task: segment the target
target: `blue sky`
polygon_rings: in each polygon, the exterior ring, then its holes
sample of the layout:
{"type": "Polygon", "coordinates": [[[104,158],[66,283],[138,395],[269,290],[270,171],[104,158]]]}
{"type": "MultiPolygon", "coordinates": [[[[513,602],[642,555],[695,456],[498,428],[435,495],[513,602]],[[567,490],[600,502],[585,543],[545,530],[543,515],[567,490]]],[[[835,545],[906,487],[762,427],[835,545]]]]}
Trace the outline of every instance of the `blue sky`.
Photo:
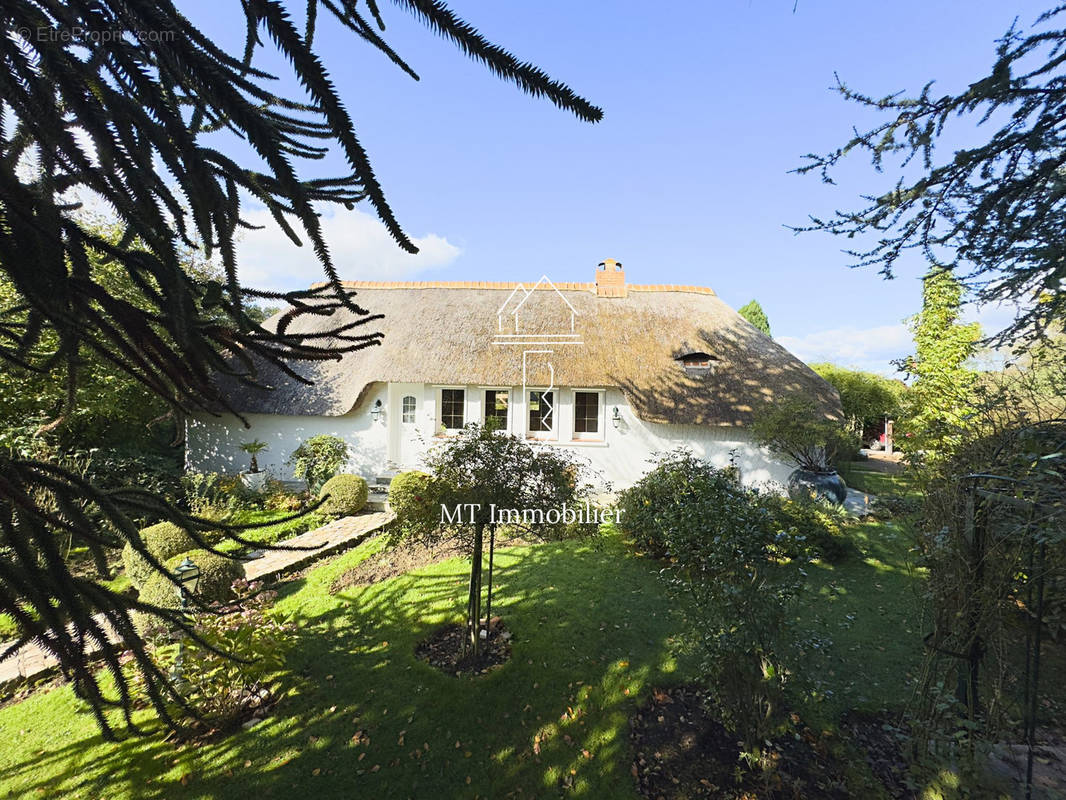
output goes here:
{"type": "MultiPolygon", "coordinates": [[[[604,122],[591,126],[500,81],[391,4],[384,4],[388,40],[423,77],[417,83],[331,22],[321,27],[315,41],[353,117],[399,220],[424,246],[420,256],[406,256],[389,241],[366,208],[329,219],[326,226],[342,277],[363,279],[534,280],[545,272],[556,281],[591,280],[596,263],[608,256],[623,261],[630,283],[707,284],[734,308],[757,297],[770,318],[775,337],[803,358],[890,371],[889,361],[910,351],[901,320],[919,308],[921,263],[911,262],[889,283],[870,270],[849,270],[843,242],[823,234],[795,235],[785,226],[856,204],[859,192],[874,193],[893,182],[858,158],[839,174],[838,186],[791,174],[806,152],[830,150],[875,119],[830,90],[836,71],[850,86],[873,95],[916,90],[933,77],[944,92],[959,90],[990,67],[994,43],[1017,15],[1026,26],[1045,8],[1044,4],[981,2],[931,2],[857,3],[761,0],[663,4],[457,0],[452,7],[487,36],[563,80],[606,110],[604,122]]],[[[305,285],[321,277],[308,252],[285,246],[276,229],[248,234],[241,246],[243,280],[282,289],[305,285]]],[[[182,9],[208,33],[236,50],[243,30],[227,4],[183,0],[182,9]]],[[[316,175],[342,170],[338,158],[313,167],[316,175]]],[[[981,314],[990,326],[1004,315],[994,309],[981,314]]]]}

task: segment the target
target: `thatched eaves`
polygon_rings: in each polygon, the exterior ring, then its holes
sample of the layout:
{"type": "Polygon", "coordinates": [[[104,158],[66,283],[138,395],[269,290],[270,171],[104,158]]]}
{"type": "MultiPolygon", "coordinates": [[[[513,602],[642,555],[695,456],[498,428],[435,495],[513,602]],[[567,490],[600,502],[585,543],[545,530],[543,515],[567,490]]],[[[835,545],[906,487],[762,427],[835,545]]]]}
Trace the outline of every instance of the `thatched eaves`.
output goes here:
{"type": "MultiPolygon", "coordinates": [[[[556,386],[618,387],[640,418],[646,422],[722,426],[747,426],[758,406],[784,397],[810,397],[828,417],[840,417],[840,401],[834,389],[784,348],[748,323],[706,287],[627,285],[625,297],[597,297],[594,284],[565,283],[533,293],[519,310],[519,332],[546,340],[571,326],[578,343],[551,346],[556,386]],[[706,353],[713,357],[713,368],[696,374],[677,361],[685,353],[706,353]]],[[[516,386],[522,383],[522,344],[500,344],[500,335],[516,323],[511,314],[517,303],[505,304],[517,283],[398,283],[348,282],[360,306],[385,318],[373,326],[384,333],[383,344],[330,361],[299,365],[296,370],[315,382],[310,387],[274,372],[259,377],[271,390],[235,385],[226,391],[233,406],[240,412],[337,416],[356,408],[369,386],[380,381],[459,385],[516,386]]],[[[290,331],[324,331],[349,320],[350,311],[339,311],[331,318],[301,318],[290,331]]]]}

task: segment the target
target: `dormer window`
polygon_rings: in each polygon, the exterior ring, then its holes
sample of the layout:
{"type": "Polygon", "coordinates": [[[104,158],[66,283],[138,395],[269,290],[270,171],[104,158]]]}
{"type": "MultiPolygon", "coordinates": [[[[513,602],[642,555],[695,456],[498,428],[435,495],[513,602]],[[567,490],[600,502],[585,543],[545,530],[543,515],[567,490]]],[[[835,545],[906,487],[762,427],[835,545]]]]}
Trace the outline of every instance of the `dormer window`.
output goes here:
{"type": "Polygon", "coordinates": [[[718,358],[706,352],[688,352],[674,359],[688,375],[699,377],[713,373],[718,358]]]}

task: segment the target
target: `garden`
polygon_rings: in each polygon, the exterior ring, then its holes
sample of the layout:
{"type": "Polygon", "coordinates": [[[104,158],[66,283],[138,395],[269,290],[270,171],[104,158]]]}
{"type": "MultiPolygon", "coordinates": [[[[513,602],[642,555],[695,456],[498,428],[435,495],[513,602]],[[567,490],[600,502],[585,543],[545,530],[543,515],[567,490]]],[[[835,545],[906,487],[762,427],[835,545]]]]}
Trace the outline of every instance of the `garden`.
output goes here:
{"type": "MultiPolygon", "coordinates": [[[[1062,153],[1066,152],[1065,5],[1014,24],[995,42],[988,74],[956,73],[917,92],[834,88],[857,112],[838,147],[805,144],[780,92],[829,127],[833,119],[786,83],[807,61],[772,45],[776,24],[756,26],[762,45],[711,53],[660,36],[704,31],[693,3],[691,24],[638,27],[644,60],[612,57],[628,50],[632,15],[570,15],[567,24],[597,25],[579,38],[612,111],[614,146],[569,147],[538,119],[464,93],[427,48],[409,65],[375,1],[293,4],[251,0],[206,15],[171,3],[6,0],[0,122],[0,797],[140,798],[321,797],[875,798],[879,800],[1046,799],[1066,796],[1066,292],[1062,291],[1062,153]],[[679,281],[702,281],[708,262],[702,242],[683,244],[686,216],[724,219],[693,202],[678,176],[716,175],[719,189],[698,199],[729,197],[737,265],[803,311],[796,335],[855,340],[834,353],[860,353],[865,338],[893,339],[879,314],[893,307],[892,292],[834,305],[840,282],[798,247],[784,260],[768,244],[788,207],[797,233],[817,232],[847,239],[847,258],[884,276],[920,277],[921,305],[906,323],[914,352],[892,363],[905,382],[833,364],[811,364],[837,392],[819,412],[804,396],[785,401],[773,382],[825,389],[797,362],[792,377],[754,369],[744,397],[687,390],[661,398],[661,406],[723,402],[749,444],[792,468],[786,486],[751,486],[737,465],[713,466],[688,449],[659,453],[640,479],[616,493],[598,491],[573,450],[501,434],[487,425],[446,426],[424,469],[393,476],[380,522],[287,570],[256,571],[279,553],[308,553],[294,542],[368,518],[369,491],[341,437],[315,435],[293,451],[286,476],[259,469],[263,440],[242,441],[240,475],[185,471],[185,437],[190,417],[274,413],[280,374],[309,385],[308,406],[330,407],[339,432],[354,404],[332,404],[321,364],[382,343],[381,309],[365,308],[342,274],[397,275],[390,258],[343,245],[365,237],[358,203],[383,240],[443,271],[462,251],[488,274],[539,269],[543,247],[502,259],[485,244],[531,241],[530,224],[561,253],[586,248],[590,207],[622,241],[635,231],[681,231],[670,261],[679,281]],[[384,79],[362,80],[354,97],[328,62],[355,63],[345,32],[433,90],[415,100],[384,79]],[[383,162],[380,175],[407,165],[423,190],[399,192],[394,212],[365,142],[407,147],[403,131],[440,133],[421,162],[405,149],[383,162]],[[280,240],[305,245],[326,281],[301,290],[311,276],[268,243],[265,258],[242,258],[239,238],[268,224],[280,240]],[[774,207],[792,194],[757,169],[807,150],[795,172],[852,198],[820,193],[774,207]],[[691,95],[741,87],[741,128],[694,114],[691,95]],[[529,168],[511,186],[555,186],[551,205],[537,191],[510,191],[500,216],[471,204],[494,198],[484,170],[529,168]],[[618,523],[542,515],[501,523],[492,507],[538,511],[587,504],[618,523]],[[631,124],[671,107],[693,124],[672,127],[667,139],[631,124]],[[892,423],[902,458],[872,470],[864,444],[890,448],[892,423]],[[1007,311],[998,331],[984,334],[966,307],[1007,311]],[[530,158],[509,158],[497,145],[499,119],[530,158]],[[442,196],[456,213],[442,228],[427,220],[442,196]],[[418,109],[406,126],[373,111],[418,109]],[[621,70],[636,65],[639,79],[611,92],[621,70]],[[727,138],[710,147],[697,135],[709,125],[727,138]],[[868,156],[869,182],[848,165],[868,156]],[[23,655],[31,648],[40,663],[22,674],[23,655]],[[442,508],[472,509],[468,518],[445,518],[442,508]]],[[[605,111],[524,56],[494,43],[440,1],[397,4],[502,80],[591,124],[605,111]]],[[[883,46],[837,25],[843,16],[804,23],[808,34],[853,44],[859,54],[913,51],[959,27],[920,21],[883,46]]],[[[686,380],[711,380],[740,365],[678,341],[686,380]]],[[[643,360],[638,338],[669,335],[652,324],[627,331],[597,356],[643,360]]],[[[774,348],[767,312],[754,300],[741,309],[758,348],[774,348]]],[[[545,12],[508,20],[532,45],[545,12]]],[[[604,285],[608,304],[643,302],[623,284],[604,285]]],[[[628,422],[590,409],[582,425],[628,422]]],[[[435,314],[419,317],[419,335],[435,336],[435,314]]],[[[542,392],[536,410],[543,424],[553,405],[542,392]]],[[[634,389],[611,377],[595,389],[634,389]]],[[[866,18],[867,28],[890,30],[887,19],[866,18]]]]}
{"type": "MultiPolygon", "coordinates": [[[[0,795],[82,797],[203,797],[286,796],[309,785],[324,796],[411,796],[746,797],[1006,797],[1015,778],[988,765],[1010,736],[1002,727],[987,741],[942,689],[956,668],[933,660],[923,641],[939,603],[929,578],[945,567],[923,549],[914,471],[884,476],[850,465],[852,483],[875,480],[880,499],[873,515],[856,520],[822,499],[746,489],[733,469],[717,470],[682,450],[662,455],[640,482],[616,497],[621,525],[496,526],[490,518],[445,526],[434,512],[443,503],[500,501],[523,507],[553,506],[588,491],[572,458],[473,425],[430,457],[432,472],[403,473],[392,480],[389,501],[397,517],[388,530],[341,555],[332,556],[264,587],[227,568],[241,561],[193,548],[204,575],[196,590],[205,607],[187,615],[188,629],[179,635],[146,615],[143,630],[158,668],[180,675],[181,696],[155,702],[127,652],[117,662],[134,699],[132,717],[105,711],[114,741],[71,687],[45,680],[11,694],[0,709],[0,732],[9,743],[0,756],[0,795]],[[926,741],[935,757],[916,757],[916,741],[926,741]]],[[[184,480],[185,500],[197,518],[236,528],[246,545],[223,539],[217,549],[231,556],[244,547],[267,546],[365,502],[365,487],[345,509],[309,502],[347,479],[336,460],[319,470],[301,493],[272,482],[252,493],[239,478],[193,475],[184,480]]],[[[141,531],[149,550],[170,570],[189,555],[189,532],[163,521],[141,531]]],[[[125,552],[125,576],[155,603],[174,608],[182,594],[125,552]]],[[[1015,714],[1020,705],[994,668],[981,685],[1015,714]]],[[[1043,686],[1040,715],[1047,722],[1060,712],[1066,697],[1054,684],[1043,686]]],[[[1046,670],[1066,663],[1057,634],[1044,648],[1046,670]]],[[[114,693],[117,680],[100,670],[101,694],[114,693]]],[[[1004,642],[1026,630],[1017,620],[1000,631],[1004,642]]]]}

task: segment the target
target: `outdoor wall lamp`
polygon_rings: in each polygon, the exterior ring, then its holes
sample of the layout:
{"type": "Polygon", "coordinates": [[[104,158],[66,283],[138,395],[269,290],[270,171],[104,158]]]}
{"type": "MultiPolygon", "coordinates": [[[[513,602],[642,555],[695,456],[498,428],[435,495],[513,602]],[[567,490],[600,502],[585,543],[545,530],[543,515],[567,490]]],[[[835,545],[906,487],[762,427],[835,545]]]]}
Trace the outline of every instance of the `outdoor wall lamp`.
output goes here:
{"type": "Polygon", "coordinates": [[[613,408],[612,422],[615,429],[619,428],[622,421],[618,407],[613,408]]]}
{"type": "Polygon", "coordinates": [[[371,418],[375,423],[381,419],[383,412],[383,408],[381,400],[379,399],[375,401],[375,402],[370,412],[371,418]]]}
{"type": "MultiPolygon", "coordinates": [[[[180,601],[180,606],[183,614],[187,612],[189,595],[196,593],[199,584],[201,573],[200,568],[187,556],[174,570],[173,576],[178,586],[177,590],[180,601]]],[[[184,646],[183,636],[178,640],[178,652],[171,673],[171,677],[175,684],[180,686],[184,684],[183,667],[184,646]]]]}

